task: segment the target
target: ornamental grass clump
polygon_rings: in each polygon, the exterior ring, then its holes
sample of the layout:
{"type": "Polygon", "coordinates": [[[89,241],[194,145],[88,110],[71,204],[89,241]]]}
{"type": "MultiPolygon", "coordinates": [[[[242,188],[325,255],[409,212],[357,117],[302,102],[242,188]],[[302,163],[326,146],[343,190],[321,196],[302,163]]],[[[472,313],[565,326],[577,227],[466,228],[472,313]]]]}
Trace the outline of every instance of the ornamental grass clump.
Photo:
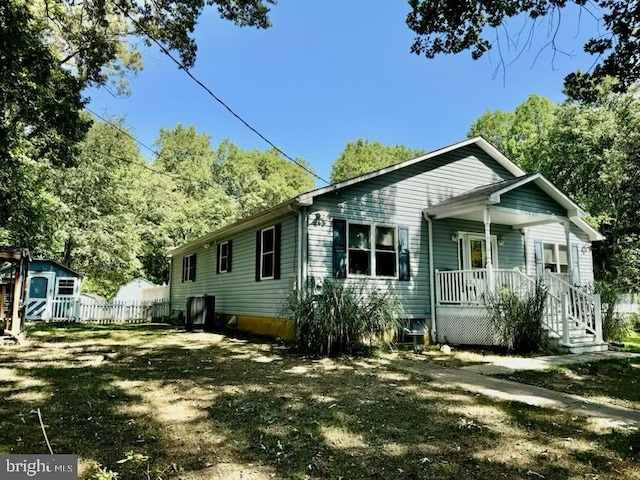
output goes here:
{"type": "Polygon", "coordinates": [[[535,287],[526,293],[519,295],[506,288],[492,294],[487,294],[484,298],[484,304],[489,316],[491,323],[501,342],[512,352],[524,354],[537,352],[547,347],[548,335],[543,326],[543,320],[548,292],[547,288],[541,281],[537,281],[535,287]]]}
{"type": "Polygon", "coordinates": [[[326,280],[323,284],[321,292],[317,294],[294,291],[290,294],[280,312],[280,317],[293,319],[297,347],[301,353],[319,356],[331,356],[345,353],[352,354],[366,342],[370,346],[375,345],[389,348],[399,329],[403,310],[399,299],[393,290],[379,290],[363,281],[353,285],[344,281],[326,280]]]}

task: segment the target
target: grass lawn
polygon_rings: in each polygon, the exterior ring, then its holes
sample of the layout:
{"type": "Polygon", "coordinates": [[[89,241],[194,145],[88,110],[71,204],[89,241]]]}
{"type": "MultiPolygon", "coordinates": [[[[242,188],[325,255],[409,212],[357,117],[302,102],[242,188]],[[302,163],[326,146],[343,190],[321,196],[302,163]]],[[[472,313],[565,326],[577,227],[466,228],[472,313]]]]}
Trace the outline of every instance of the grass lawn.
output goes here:
{"type": "Polygon", "coordinates": [[[628,359],[606,360],[578,364],[559,366],[547,371],[525,371],[499,376],[511,380],[536,385],[558,391],[580,395],[601,401],[634,409],[640,409],[640,358],[628,359]]]}
{"type": "Polygon", "coordinates": [[[495,479],[640,478],[640,432],[606,429],[585,418],[516,403],[493,401],[455,389],[438,390],[426,379],[396,372],[389,358],[320,360],[300,359],[276,344],[207,333],[189,333],[168,327],[71,325],[66,327],[42,326],[31,332],[31,345],[0,347],[0,453],[43,453],[47,451],[36,413],[40,408],[54,452],[79,454],[84,479],[96,463],[119,473],[119,479],[273,479],[431,478],[436,479],[484,478],[495,479]]]}
{"type": "Polygon", "coordinates": [[[640,353],[640,333],[633,331],[631,331],[628,336],[623,339],[624,346],[621,350],[633,352],[640,353]]]}

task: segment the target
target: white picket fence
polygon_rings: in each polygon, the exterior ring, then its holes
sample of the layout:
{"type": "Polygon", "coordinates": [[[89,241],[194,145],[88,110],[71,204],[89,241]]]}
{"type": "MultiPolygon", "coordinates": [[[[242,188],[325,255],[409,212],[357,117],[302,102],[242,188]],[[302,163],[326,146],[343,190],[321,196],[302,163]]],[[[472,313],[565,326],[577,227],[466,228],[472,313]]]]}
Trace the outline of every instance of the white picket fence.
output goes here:
{"type": "Polygon", "coordinates": [[[46,322],[50,321],[112,323],[141,323],[161,320],[169,317],[170,313],[169,299],[159,299],[148,301],[118,301],[102,303],[67,297],[59,297],[51,300],[45,314],[42,319],[46,322]]]}

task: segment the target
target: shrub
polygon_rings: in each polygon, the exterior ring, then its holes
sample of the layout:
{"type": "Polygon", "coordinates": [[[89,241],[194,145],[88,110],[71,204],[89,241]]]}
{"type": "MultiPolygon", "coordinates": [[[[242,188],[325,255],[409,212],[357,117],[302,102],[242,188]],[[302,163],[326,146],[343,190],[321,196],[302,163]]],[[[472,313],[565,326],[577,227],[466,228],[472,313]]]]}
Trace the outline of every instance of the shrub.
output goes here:
{"type": "Polygon", "coordinates": [[[295,336],[299,351],[306,354],[325,356],[346,353],[353,353],[362,342],[367,341],[389,347],[399,328],[402,309],[400,301],[393,290],[382,291],[372,288],[366,281],[356,284],[335,280],[326,280],[319,294],[295,291],[290,294],[280,312],[280,317],[291,318],[294,322],[295,336]]]}
{"type": "Polygon", "coordinates": [[[539,351],[547,347],[548,337],[547,333],[543,326],[543,321],[548,290],[542,282],[538,281],[532,291],[520,296],[508,289],[503,289],[493,294],[487,294],[484,298],[484,304],[489,316],[491,323],[502,343],[511,351],[518,353],[530,353],[539,351]]]}
{"type": "Polygon", "coordinates": [[[640,314],[638,313],[632,313],[630,317],[630,324],[633,330],[636,332],[640,333],[640,314]]]}
{"type": "Polygon", "coordinates": [[[624,337],[628,334],[629,326],[629,322],[622,316],[615,312],[615,308],[618,300],[618,296],[620,292],[616,285],[605,281],[596,281],[595,286],[596,292],[601,295],[602,321],[602,331],[604,340],[609,341],[622,341],[624,337]]]}

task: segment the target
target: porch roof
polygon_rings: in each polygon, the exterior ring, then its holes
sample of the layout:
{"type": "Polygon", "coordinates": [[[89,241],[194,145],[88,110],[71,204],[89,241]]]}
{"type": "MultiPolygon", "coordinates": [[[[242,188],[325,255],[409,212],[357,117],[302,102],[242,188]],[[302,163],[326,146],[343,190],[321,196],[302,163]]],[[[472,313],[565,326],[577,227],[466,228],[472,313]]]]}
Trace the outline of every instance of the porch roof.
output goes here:
{"type": "Polygon", "coordinates": [[[490,205],[492,223],[510,225],[515,229],[544,224],[565,222],[567,218],[589,236],[590,241],[601,240],[605,238],[585,221],[586,212],[539,173],[535,173],[518,177],[477,188],[447,199],[437,204],[424,209],[424,214],[436,219],[451,218],[457,218],[476,221],[483,221],[484,210],[490,205]],[[566,212],[563,216],[553,212],[545,212],[509,207],[500,205],[502,196],[526,185],[535,185],[566,212]]]}

